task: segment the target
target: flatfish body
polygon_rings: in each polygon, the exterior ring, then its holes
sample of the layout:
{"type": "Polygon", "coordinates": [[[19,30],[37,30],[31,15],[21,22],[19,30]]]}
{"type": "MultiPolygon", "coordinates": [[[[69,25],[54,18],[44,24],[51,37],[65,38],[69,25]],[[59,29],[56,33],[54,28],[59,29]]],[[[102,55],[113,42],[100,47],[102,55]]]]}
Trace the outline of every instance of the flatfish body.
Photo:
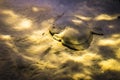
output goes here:
{"type": "Polygon", "coordinates": [[[60,20],[55,21],[51,29],[49,30],[51,35],[52,35],[55,40],[62,42],[62,44],[68,47],[69,48],[76,50],[83,50],[88,48],[89,47],[93,37],[92,29],[90,28],[88,24],[83,21],[82,20],[80,24],[76,24],[73,20],[74,20],[73,18],[75,17],[70,17],[69,15],[68,19],[65,15],[65,17],[58,19],[60,20]]]}

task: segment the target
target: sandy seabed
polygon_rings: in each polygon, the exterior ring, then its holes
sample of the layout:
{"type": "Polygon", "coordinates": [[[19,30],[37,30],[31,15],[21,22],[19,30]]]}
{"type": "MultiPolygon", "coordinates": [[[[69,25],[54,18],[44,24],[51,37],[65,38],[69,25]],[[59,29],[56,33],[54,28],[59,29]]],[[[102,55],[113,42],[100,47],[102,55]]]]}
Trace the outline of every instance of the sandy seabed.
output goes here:
{"type": "MultiPolygon", "coordinates": [[[[0,3],[0,80],[120,80],[120,43],[120,8],[119,10],[120,4],[119,0],[114,1],[114,0],[99,1],[95,0],[58,0],[1,0],[0,3]],[[60,42],[54,39],[49,32],[49,28],[50,29],[54,23],[56,17],[65,12],[64,16],[68,18],[71,16],[78,18],[87,22],[89,26],[95,29],[99,32],[99,30],[104,35],[94,35],[89,47],[84,50],[73,50],[65,46],[60,42]]],[[[70,20],[76,24],[82,24],[82,22],[75,18],[70,20]]]]}

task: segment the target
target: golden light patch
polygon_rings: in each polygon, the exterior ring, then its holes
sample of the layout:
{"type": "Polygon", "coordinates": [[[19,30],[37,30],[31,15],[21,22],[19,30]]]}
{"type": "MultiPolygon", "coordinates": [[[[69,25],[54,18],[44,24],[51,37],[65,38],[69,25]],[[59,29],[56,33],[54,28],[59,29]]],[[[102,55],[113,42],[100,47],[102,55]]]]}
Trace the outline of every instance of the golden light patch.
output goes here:
{"type": "Polygon", "coordinates": [[[119,39],[120,35],[119,34],[115,34],[110,37],[112,38],[108,38],[99,40],[97,44],[101,46],[115,46],[120,45],[120,37],[119,39]]]}
{"type": "Polygon", "coordinates": [[[28,19],[21,19],[20,23],[19,21],[18,23],[14,28],[17,30],[23,30],[28,29],[32,27],[32,21],[28,19]]]}
{"type": "Polygon", "coordinates": [[[112,28],[111,29],[115,27],[113,25],[109,25],[108,28],[112,28]]]}
{"type": "Polygon", "coordinates": [[[99,55],[88,52],[87,51],[84,55],[80,56],[70,56],[70,59],[76,61],[74,62],[78,62],[82,63],[86,66],[91,66],[93,64],[92,60],[102,59],[101,58],[101,56],[99,55]]]}
{"type": "Polygon", "coordinates": [[[39,8],[37,7],[32,7],[32,11],[37,12],[39,11],[39,8]]]}
{"type": "Polygon", "coordinates": [[[33,6],[32,9],[33,12],[45,11],[48,9],[40,7],[33,6]]]}
{"type": "Polygon", "coordinates": [[[80,20],[74,19],[73,19],[72,22],[77,25],[84,23],[80,20]]]}
{"type": "Polygon", "coordinates": [[[7,25],[8,23],[11,27],[12,28],[18,30],[23,30],[30,29],[32,26],[32,21],[31,20],[26,18],[21,15],[16,14],[14,11],[10,10],[2,10],[2,14],[7,15],[9,15],[5,18],[4,19],[4,23],[5,21],[7,25]]]}
{"type": "Polygon", "coordinates": [[[15,14],[14,11],[10,10],[2,10],[1,13],[7,15],[11,16],[12,17],[17,18],[19,16],[15,14]]]}
{"type": "Polygon", "coordinates": [[[110,45],[115,45],[115,41],[110,39],[106,39],[104,40],[100,40],[98,43],[98,45],[103,45],[101,46],[110,45]]]}
{"type": "Polygon", "coordinates": [[[105,14],[101,14],[97,16],[93,19],[97,21],[104,20],[110,21],[111,20],[117,19],[118,15],[111,15],[105,14]]]}
{"type": "Polygon", "coordinates": [[[110,70],[120,71],[120,62],[116,61],[118,60],[112,59],[108,59],[108,60],[100,62],[99,64],[101,67],[101,68],[103,71],[110,70]]]}
{"type": "Polygon", "coordinates": [[[76,17],[82,20],[88,21],[92,19],[91,17],[88,17],[80,15],[73,15],[76,17]]]}
{"type": "Polygon", "coordinates": [[[18,16],[14,11],[10,10],[1,10],[1,13],[7,17],[4,18],[4,22],[7,22],[5,23],[11,25],[16,24],[16,21],[20,19],[17,18],[19,18],[19,14],[18,16]]]}
{"type": "Polygon", "coordinates": [[[73,75],[73,79],[76,80],[80,80],[84,79],[87,80],[91,80],[91,77],[83,73],[77,73],[73,75]]]}
{"type": "Polygon", "coordinates": [[[112,38],[120,38],[120,34],[114,34],[113,33],[112,38]]]}
{"type": "Polygon", "coordinates": [[[107,46],[112,46],[113,44],[113,46],[118,44],[119,42],[120,44],[120,40],[115,41],[113,40],[105,39],[107,40],[100,40],[98,44],[98,45],[107,46]]]}
{"type": "Polygon", "coordinates": [[[80,78],[85,78],[87,76],[85,74],[81,73],[77,73],[73,75],[73,79],[76,80],[80,80],[80,78]]]}
{"type": "Polygon", "coordinates": [[[11,40],[12,39],[10,35],[0,35],[0,40],[11,40]]]}

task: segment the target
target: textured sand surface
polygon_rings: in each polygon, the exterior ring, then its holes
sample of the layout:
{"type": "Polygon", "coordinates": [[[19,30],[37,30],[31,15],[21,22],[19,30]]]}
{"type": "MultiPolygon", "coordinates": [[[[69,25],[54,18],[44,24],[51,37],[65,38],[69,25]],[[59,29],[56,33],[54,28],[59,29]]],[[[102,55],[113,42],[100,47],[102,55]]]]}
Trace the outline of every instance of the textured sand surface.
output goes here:
{"type": "MultiPolygon", "coordinates": [[[[102,1],[94,0],[0,0],[0,80],[120,80],[120,23],[120,0],[106,0],[102,1]],[[84,50],[75,50],[68,48],[70,47],[65,46],[60,42],[54,39],[53,37],[49,32],[57,17],[64,13],[63,18],[58,19],[64,22],[64,24],[67,22],[63,21],[67,18],[77,25],[82,25],[84,20],[92,30],[93,29],[97,32],[105,35],[94,35],[89,47],[84,50]]],[[[74,38],[68,38],[75,43],[74,41],[78,35],[78,33],[74,38]]],[[[76,30],[82,28],[76,28],[73,33],[78,31],[76,30]]],[[[67,32],[68,36],[72,34],[71,32],[67,32]]],[[[85,40],[83,35],[82,41],[85,40]]],[[[84,26],[79,26],[82,27],[84,26]]]]}

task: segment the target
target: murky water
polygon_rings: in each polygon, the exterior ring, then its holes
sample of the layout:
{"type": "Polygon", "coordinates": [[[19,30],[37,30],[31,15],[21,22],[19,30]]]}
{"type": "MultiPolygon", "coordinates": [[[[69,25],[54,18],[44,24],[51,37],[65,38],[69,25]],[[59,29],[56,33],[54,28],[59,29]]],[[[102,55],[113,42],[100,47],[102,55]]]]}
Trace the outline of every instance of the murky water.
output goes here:
{"type": "Polygon", "coordinates": [[[0,80],[58,80],[103,80],[101,79],[108,80],[119,80],[120,68],[120,48],[119,50],[120,44],[120,18],[119,20],[120,14],[120,4],[119,0],[114,1],[114,0],[99,1],[95,0],[55,0],[1,0],[0,3],[0,80]]]}

